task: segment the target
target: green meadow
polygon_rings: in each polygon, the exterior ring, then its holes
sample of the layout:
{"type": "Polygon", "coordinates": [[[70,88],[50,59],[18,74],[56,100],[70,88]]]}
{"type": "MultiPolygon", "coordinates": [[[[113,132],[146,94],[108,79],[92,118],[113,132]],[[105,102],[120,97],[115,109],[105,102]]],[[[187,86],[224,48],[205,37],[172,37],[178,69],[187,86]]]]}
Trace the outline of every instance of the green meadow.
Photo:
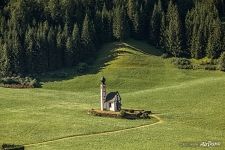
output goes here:
{"type": "Polygon", "coordinates": [[[12,89],[0,88],[0,144],[7,143],[11,143],[25,145],[27,150],[82,150],[87,149],[117,150],[154,150],[207,149],[207,147],[200,146],[200,143],[210,141],[220,143],[220,145],[212,148],[221,150],[225,149],[225,73],[217,71],[193,70],[180,70],[170,63],[171,59],[165,59],[161,58],[161,51],[152,47],[144,42],[130,40],[125,43],[111,43],[104,45],[100,51],[97,59],[91,67],[89,73],[82,75],[72,75],[64,79],[57,79],[43,78],[43,87],[38,89],[12,89]],[[122,107],[127,108],[150,110],[164,121],[154,125],[158,121],[155,117],[150,120],[129,120],[97,117],[88,115],[87,111],[92,108],[100,108],[100,80],[102,76],[106,76],[107,91],[119,91],[122,98],[122,107]]]}

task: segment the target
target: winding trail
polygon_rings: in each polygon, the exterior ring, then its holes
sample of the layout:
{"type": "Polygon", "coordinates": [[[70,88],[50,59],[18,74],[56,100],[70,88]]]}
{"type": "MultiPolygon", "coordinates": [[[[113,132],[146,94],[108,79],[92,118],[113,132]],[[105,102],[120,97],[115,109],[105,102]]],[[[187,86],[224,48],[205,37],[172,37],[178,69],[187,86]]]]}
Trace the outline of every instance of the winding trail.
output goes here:
{"type": "Polygon", "coordinates": [[[155,115],[151,115],[151,117],[153,117],[158,120],[158,121],[152,124],[148,124],[135,127],[127,128],[119,130],[109,131],[102,132],[98,133],[85,134],[75,135],[71,135],[59,138],[54,139],[41,142],[38,143],[24,144],[25,147],[28,147],[40,145],[52,143],[65,140],[71,139],[79,137],[88,137],[102,135],[106,135],[115,133],[119,133],[121,132],[133,130],[138,129],[144,128],[152,126],[159,124],[162,124],[164,121],[159,117],[155,115]]]}

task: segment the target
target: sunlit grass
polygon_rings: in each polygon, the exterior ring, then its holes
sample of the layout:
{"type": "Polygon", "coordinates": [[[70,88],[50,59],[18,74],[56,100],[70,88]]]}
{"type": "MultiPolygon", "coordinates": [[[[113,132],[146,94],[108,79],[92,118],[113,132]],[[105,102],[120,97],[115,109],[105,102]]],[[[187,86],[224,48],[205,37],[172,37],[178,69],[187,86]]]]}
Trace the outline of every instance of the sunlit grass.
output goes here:
{"type": "MultiPolygon", "coordinates": [[[[105,45],[100,52],[99,57],[91,68],[90,73],[85,75],[76,76],[66,80],[58,80],[54,82],[45,82],[42,89],[31,89],[21,90],[0,88],[0,143],[12,143],[19,144],[40,142],[70,135],[88,134],[122,129],[141,125],[151,123],[155,121],[137,120],[133,121],[118,119],[94,117],[87,114],[87,110],[93,108],[99,108],[99,99],[100,77],[105,76],[107,80],[107,91],[119,91],[122,97],[123,107],[151,110],[159,115],[165,122],[161,124],[145,128],[106,135],[97,135],[95,136],[74,138],[46,144],[28,147],[27,149],[88,149],[182,149],[179,143],[186,142],[197,142],[210,140],[219,141],[225,143],[224,137],[225,131],[224,111],[225,107],[224,103],[225,99],[225,74],[219,71],[189,70],[180,70],[174,67],[169,60],[165,60],[160,57],[161,51],[154,48],[145,43],[135,41],[131,40],[126,43],[112,43],[105,45]]],[[[225,149],[223,145],[216,149],[225,149]]]]}

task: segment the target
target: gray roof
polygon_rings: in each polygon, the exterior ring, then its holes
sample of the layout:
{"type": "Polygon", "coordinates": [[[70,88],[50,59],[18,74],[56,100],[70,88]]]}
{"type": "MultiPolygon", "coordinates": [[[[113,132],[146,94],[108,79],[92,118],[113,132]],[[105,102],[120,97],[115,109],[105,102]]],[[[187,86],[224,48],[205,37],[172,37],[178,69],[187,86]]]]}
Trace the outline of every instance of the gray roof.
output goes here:
{"type": "Polygon", "coordinates": [[[111,92],[107,94],[106,98],[106,102],[113,100],[117,94],[119,94],[118,90],[117,92],[111,92]]]}

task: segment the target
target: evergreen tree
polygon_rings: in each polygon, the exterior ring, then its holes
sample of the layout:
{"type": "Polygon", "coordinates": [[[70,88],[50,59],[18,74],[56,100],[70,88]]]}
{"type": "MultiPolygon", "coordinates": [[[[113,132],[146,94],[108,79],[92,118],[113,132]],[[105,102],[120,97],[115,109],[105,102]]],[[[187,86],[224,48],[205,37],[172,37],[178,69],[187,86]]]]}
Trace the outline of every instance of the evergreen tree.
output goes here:
{"type": "Polygon", "coordinates": [[[72,35],[73,51],[73,64],[75,64],[79,62],[81,58],[80,58],[81,56],[80,51],[81,47],[80,44],[81,46],[80,41],[80,35],[79,28],[77,24],[74,24],[73,32],[72,35]]]}
{"type": "Polygon", "coordinates": [[[73,42],[70,36],[69,38],[68,36],[66,44],[65,59],[66,65],[67,67],[71,67],[73,64],[74,59],[73,61],[74,58],[73,57],[74,54],[73,51],[73,43],[71,42],[73,42]]]}
{"type": "Polygon", "coordinates": [[[35,47],[35,43],[36,41],[34,33],[34,29],[30,27],[28,27],[28,29],[26,33],[25,39],[26,51],[27,60],[26,61],[27,66],[26,69],[28,70],[25,70],[29,73],[34,73],[35,67],[34,61],[36,52],[35,47]]]}
{"type": "Polygon", "coordinates": [[[56,43],[56,48],[58,53],[57,58],[58,61],[56,61],[60,63],[58,65],[59,67],[59,68],[67,65],[64,64],[66,64],[65,61],[65,54],[64,49],[66,48],[65,45],[65,40],[64,40],[65,38],[63,34],[63,32],[61,26],[59,26],[57,30],[56,43]]]}
{"type": "Polygon", "coordinates": [[[160,47],[164,49],[166,46],[166,40],[165,42],[166,38],[166,20],[165,13],[162,13],[161,23],[160,30],[160,41],[159,39],[160,43],[160,47]]]}
{"type": "Polygon", "coordinates": [[[103,42],[108,42],[112,40],[112,21],[110,12],[108,11],[105,4],[104,4],[101,15],[102,21],[101,19],[102,24],[101,31],[102,31],[101,36],[103,42]]]}
{"type": "Polygon", "coordinates": [[[191,55],[192,57],[197,59],[202,58],[203,58],[204,54],[205,54],[204,47],[204,38],[203,29],[201,26],[198,31],[196,28],[194,28],[193,35],[197,35],[195,36],[193,36],[191,43],[191,48],[190,46],[191,51],[191,55]]]}
{"type": "Polygon", "coordinates": [[[126,28],[128,28],[127,23],[126,14],[124,8],[124,6],[118,6],[118,7],[114,9],[114,13],[113,28],[113,34],[115,39],[118,40],[122,41],[126,39],[127,38],[129,33],[128,32],[129,29],[126,28]]]}
{"type": "Polygon", "coordinates": [[[136,37],[139,23],[139,15],[137,10],[136,1],[134,0],[128,0],[127,12],[129,19],[129,23],[131,31],[132,36],[135,37],[136,37]]]}
{"type": "Polygon", "coordinates": [[[206,56],[214,58],[214,57],[218,57],[220,49],[221,38],[218,37],[222,34],[220,34],[220,26],[218,22],[219,18],[218,12],[215,6],[215,5],[208,1],[209,2],[203,1],[197,1],[194,8],[187,14],[185,22],[186,28],[186,33],[187,45],[188,49],[191,53],[193,58],[201,58],[206,56]],[[218,52],[214,52],[214,50],[216,51],[218,52]],[[197,38],[198,40],[195,39],[197,38]]]}
{"type": "Polygon", "coordinates": [[[219,63],[219,68],[221,71],[225,71],[225,52],[223,52],[220,58],[219,63]]]}
{"type": "Polygon", "coordinates": [[[13,46],[13,58],[14,64],[13,62],[14,66],[14,72],[18,74],[19,73],[24,73],[24,69],[25,70],[23,66],[24,66],[24,62],[23,61],[27,58],[23,58],[24,54],[22,50],[22,46],[17,33],[14,29],[14,32],[12,33],[14,33],[12,41],[13,43],[12,48],[13,46]]]}
{"type": "Polygon", "coordinates": [[[219,20],[215,21],[214,22],[212,31],[209,36],[207,48],[207,56],[210,58],[218,58],[220,56],[222,49],[222,33],[221,24],[219,20]]]}
{"type": "Polygon", "coordinates": [[[11,67],[10,54],[10,50],[9,52],[8,47],[6,43],[2,43],[2,47],[0,47],[1,49],[1,55],[0,64],[1,68],[0,66],[1,75],[3,76],[7,76],[9,75],[10,77],[11,73],[10,69],[11,67]]]}
{"type": "Polygon", "coordinates": [[[182,55],[182,43],[181,28],[181,24],[179,16],[179,14],[177,6],[170,1],[168,8],[167,17],[167,25],[165,33],[166,37],[166,47],[168,51],[176,57],[178,57],[182,55]]]}
{"type": "Polygon", "coordinates": [[[151,33],[150,38],[153,44],[157,46],[161,45],[160,44],[160,32],[162,21],[163,13],[161,1],[162,0],[158,0],[160,1],[156,4],[155,4],[151,19],[150,26],[151,26],[150,29],[152,30],[151,33]]]}
{"type": "Polygon", "coordinates": [[[49,70],[55,70],[53,69],[57,68],[58,62],[56,62],[57,58],[56,44],[56,40],[55,29],[52,27],[50,27],[50,30],[49,30],[47,39],[48,43],[48,54],[47,52],[48,58],[48,66],[49,70]]]}
{"type": "Polygon", "coordinates": [[[89,19],[88,15],[86,15],[84,20],[83,25],[81,37],[83,49],[83,52],[82,52],[86,58],[90,57],[90,55],[94,52],[95,48],[92,37],[91,38],[92,32],[91,34],[90,28],[94,29],[93,28],[93,26],[89,19]]]}
{"type": "Polygon", "coordinates": [[[62,22],[62,15],[61,17],[62,12],[60,4],[60,0],[49,0],[48,4],[48,8],[50,12],[53,23],[58,24],[62,22]]]}

